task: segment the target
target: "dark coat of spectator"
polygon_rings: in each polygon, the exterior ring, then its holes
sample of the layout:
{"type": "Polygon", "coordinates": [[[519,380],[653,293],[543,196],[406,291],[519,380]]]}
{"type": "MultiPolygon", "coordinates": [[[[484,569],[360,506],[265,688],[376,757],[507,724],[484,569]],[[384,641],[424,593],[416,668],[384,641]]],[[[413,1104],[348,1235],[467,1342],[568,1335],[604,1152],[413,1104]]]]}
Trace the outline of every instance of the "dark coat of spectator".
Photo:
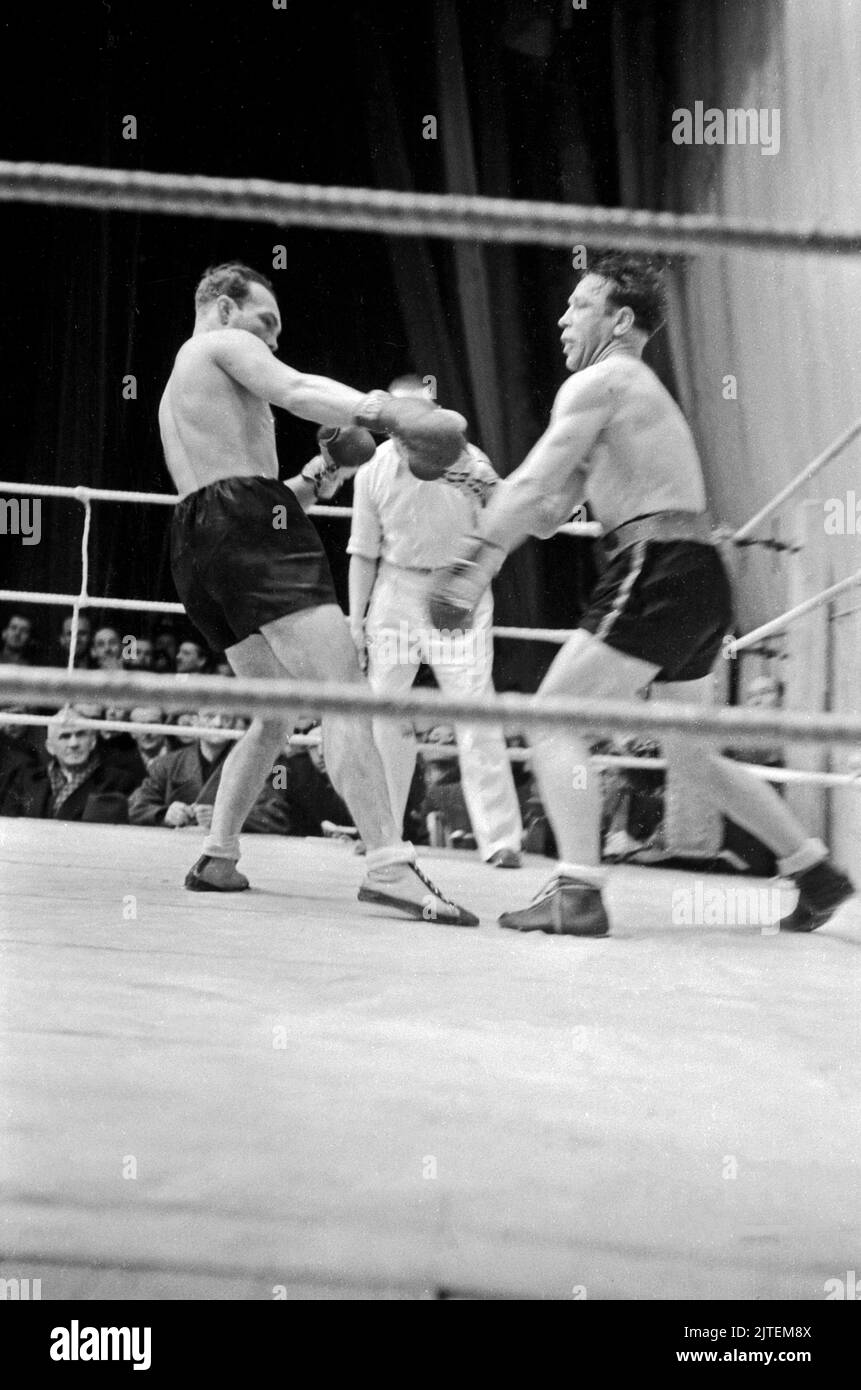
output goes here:
{"type": "MultiPolygon", "coordinates": [[[[211,806],[214,802],[223,766],[230,744],[225,743],[215,760],[209,761],[203,755],[200,744],[196,741],[154,759],[144,780],[129,797],[128,807],[129,819],[133,825],[159,826],[164,824],[167,811],[173,803],[180,802],[187,806],[211,806]]],[[[270,777],[257,799],[243,826],[246,833],[290,834],[282,793],[274,790],[270,777]]]]}
{"type": "Polygon", "coordinates": [[[320,836],[322,832],[322,821],[327,820],[339,826],[351,826],[354,820],[348,809],[331,784],[319,754],[315,757],[302,750],[282,760],[274,772],[274,785],[281,799],[288,826],[284,833],[296,836],[320,836]]]}
{"type": "Polygon", "coordinates": [[[35,758],[20,762],[8,778],[0,778],[0,815],[13,817],[50,818],[62,820],[124,824],[127,820],[127,797],[132,785],[128,775],[109,768],[102,763],[98,752],[94,752],[87,768],[87,776],[57,808],[55,803],[50,770],[35,758]]]}

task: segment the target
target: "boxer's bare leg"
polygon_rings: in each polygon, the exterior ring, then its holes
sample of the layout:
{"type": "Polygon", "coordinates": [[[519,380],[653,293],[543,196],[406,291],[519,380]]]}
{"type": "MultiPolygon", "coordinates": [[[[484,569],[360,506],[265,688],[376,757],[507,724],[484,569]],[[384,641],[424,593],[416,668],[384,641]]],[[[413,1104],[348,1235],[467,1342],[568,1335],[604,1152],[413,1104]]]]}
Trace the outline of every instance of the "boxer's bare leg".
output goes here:
{"type": "MultiPolygon", "coordinates": [[[[279,754],[285,748],[294,720],[285,712],[284,716],[275,720],[255,718],[244,735],[231,749],[224,764],[213,809],[211,829],[204,843],[203,853],[214,857],[236,860],[239,856],[239,834],[279,754]]],[[[283,678],[288,674],[278,661],[269,645],[258,632],[227,650],[225,654],[235,674],[240,677],[259,678],[283,678]]]]}
{"type": "MultiPolygon", "coordinates": [[[[589,764],[589,742],[581,735],[563,728],[537,735],[532,758],[540,795],[556,838],[560,861],[567,866],[594,867],[600,865],[600,826],[602,791],[600,772],[589,764]]],[[[576,631],[553,662],[535,697],[538,706],[542,699],[558,697],[632,699],[652,680],[658,669],[654,665],[617,652],[584,630],[576,631]]]]}
{"type": "MultiPolygon", "coordinates": [[[[347,804],[369,852],[401,845],[400,827],[396,826],[391,810],[384,768],[373,738],[371,717],[352,715],[325,715],[322,720],[327,769],[333,785],[347,804]]],[[[366,686],[344,615],[337,605],[332,604],[303,610],[265,625],[261,631],[285,674],[297,680],[325,681],[366,686]]]]}
{"type": "MultiPolygon", "coordinates": [[[[693,776],[716,808],[766,845],[782,861],[795,861],[800,854],[810,862],[799,862],[797,868],[804,869],[825,855],[825,847],[809,839],[804,829],[772,786],[732,760],[723,756],[712,747],[670,735],[663,738],[664,751],[676,766],[682,766],[693,776]]],[[[656,699],[684,703],[699,703],[710,694],[713,676],[698,681],[658,684],[654,691],[656,699]]]]}
{"type": "MultiPolygon", "coordinates": [[[[393,818],[383,764],[373,737],[372,719],[355,714],[323,716],[323,733],[327,768],[334,786],[345,801],[367,847],[367,875],[359,890],[359,899],[406,915],[451,925],[476,926],[479,919],[444,896],[414,862],[414,848],[401,840],[400,828],[393,818]]],[[[308,609],[265,625],[262,632],[279,661],[294,679],[352,684],[367,689],[343,612],[334,604],[308,609]]]]}

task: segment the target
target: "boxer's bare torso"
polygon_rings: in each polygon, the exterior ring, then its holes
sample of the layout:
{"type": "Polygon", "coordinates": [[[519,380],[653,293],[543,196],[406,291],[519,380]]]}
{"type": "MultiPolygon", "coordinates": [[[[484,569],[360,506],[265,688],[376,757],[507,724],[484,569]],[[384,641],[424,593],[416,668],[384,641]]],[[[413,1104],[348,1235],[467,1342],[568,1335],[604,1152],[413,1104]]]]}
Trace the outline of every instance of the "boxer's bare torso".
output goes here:
{"type": "Polygon", "coordinates": [[[598,520],[607,531],[635,517],[666,510],[700,513],[705,510],[705,492],[701,466],[691,431],[679,407],[651,369],[638,359],[614,355],[579,375],[595,372],[599,389],[606,394],[608,408],[606,421],[584,463],[586,495],[598,520]]]}
{"type": "Polygon", "coordinates": [[[241,476],[278,477],[278,464],[271,406],[231,376],[216,360],[227,340],[234,347],[237,330],[229,328],[194,335],[180,349],[159,406],[159,424],[166,463],[180,497],[186,495],[222,478],[241,476]]]}
{"type": "Polygon", "coordinates": [[[612,350],[598,361],[574,373],[558,391],[549,426],[520,467],[497,487],[488,506],[481,534],[510,551],[529,535],[550,536],[569,518],[577,505],[588,498],[595,516],[608,531],[635,517],[667,510],[700,513],[705,510],[705,493],[701,467],[692,434],[678,406],[648,366],[636,354],[612,350]]]}

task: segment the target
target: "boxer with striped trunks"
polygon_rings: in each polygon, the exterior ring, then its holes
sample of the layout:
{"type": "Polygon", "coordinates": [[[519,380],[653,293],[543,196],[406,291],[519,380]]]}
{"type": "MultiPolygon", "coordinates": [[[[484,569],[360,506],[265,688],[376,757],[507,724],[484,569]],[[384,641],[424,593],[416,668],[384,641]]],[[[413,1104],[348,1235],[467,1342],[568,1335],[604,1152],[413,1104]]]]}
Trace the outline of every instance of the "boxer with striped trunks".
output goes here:
{"type": "MultiPolygon", "coordinates": [[[[662,698],[691,700],[707,693],[711,668],[731,619],[730,585],[717,549],[710,543],[702,470],[692,434],[677,404],[642,359],[643,348],[664,320],[664,291],[661,272],[642,254],[610,253],[594,258],[577,283],[559,325],[568,378],[557,394],[548,428],[519,469],[497,486],[477,533],[462,548],[459,558],[433,578],[430,614],[438,625],[453,629],[469,624],[479,599],[509,553],[531,535],[550,537],[586,494],[605,533],[610,564],[599,581],[580,627],[555,659],[536,697],[632,698],[656,681],[662,698]]],[[[530,906],[499,918],[504,927],[587,936],[606,935],[609,925],[601,890],[605,875],[599,864],[600,779],[572,775],[588,766],[589,747],[581,736],[562,729],[539,738],[532,753],[538,784],[561,854],[555,875],[530,906]]],[[[809,931],[825,922],[854,889],[848,878],[831,863],[825,845],[809,837],[774,790],[738,764],[689,738],[664,739],[668,757],[698,782],[715,806],[774,851],[782,873],[795,879],[800,890],[797,906],[781,924],[785,930],[809,931]]]]}

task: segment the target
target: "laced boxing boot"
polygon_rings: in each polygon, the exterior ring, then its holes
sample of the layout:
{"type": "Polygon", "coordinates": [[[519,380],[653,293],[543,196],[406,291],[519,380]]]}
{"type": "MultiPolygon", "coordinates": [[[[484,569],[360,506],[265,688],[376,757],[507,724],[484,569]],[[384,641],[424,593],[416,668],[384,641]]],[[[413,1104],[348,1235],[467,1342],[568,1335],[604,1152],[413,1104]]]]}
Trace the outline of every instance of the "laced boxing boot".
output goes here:
{"type": "Polygon", "coordinates": [[[498,920],[501,927],[522,931],[539,931],[549,934],[561,934],[596,937],[608,935],[609,923],[599,886],[583,882],[558,872],[540,890],[526,909],[502,914],[498,920]]]}
{"type": "Polygon", "coordinates": [[[796,932],[810,932],[825,924],[839,907],[853,895],[855,889],[849,878],[828,859],[824,860],[802,871],[789,875],[798,886],[799,894],[797,904],[791,913],[780,919],[780,930],[796,932]]]}
{"type": "Polygon", "coordinates": [[[242,891],[249,888],[249,880],[236,869],[236,861],[228,858],[202,855],[189,871],[185,879],[184,886],[191,891],[206,892],[229,892],[242,891]]]}
{"type": "Polygon", "coordinates": [[[358,891],[358,900],[392,908],[410,917],[443,925],[474,927],[479,925],[479,918],[445,897],[440,890],[414,861],[402,861],[370,869],[358,891]]]}

